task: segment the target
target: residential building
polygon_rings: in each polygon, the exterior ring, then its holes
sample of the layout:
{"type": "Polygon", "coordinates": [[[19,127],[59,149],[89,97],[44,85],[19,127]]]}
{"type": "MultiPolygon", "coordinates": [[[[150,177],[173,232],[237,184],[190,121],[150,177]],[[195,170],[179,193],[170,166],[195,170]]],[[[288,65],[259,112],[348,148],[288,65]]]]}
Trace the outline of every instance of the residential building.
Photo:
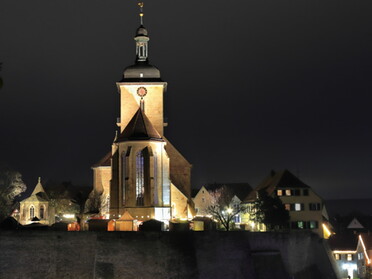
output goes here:
{"type": "MultiPolygon", "coordinates": [[[[243,199],[252,191],[252,187],[247,183],[215,183],[213,184],[207,184],[201,187],[195,194],[193,201],[195,206],[196,216],[210,216],[210,211],[207,209],[216,202],[216,191],[221,190],[223,187],[224,189],[223,195],[229,195],[229,203],[231,208],[235,208],[240,207],[243,199]]],[[[241,225],[242,216],[243,212],[240,213],[234,216],[233,220],[236,225],[241,225]]]]}
{"type": "Polygon", "coordinates": [[[358,278],[363,279],[368,279],[372,278],[371,257],[372,259],[372,235],[369,233],[361,233],[358,237],[358,242],[356,254],[357,254],[357,268],[358,278]]]}
{"type": "Polygon", "coordinates": [[[341,278],[348,278],[349,275],[351,279],[352,278],[358,278],[357,266],[357,262],[358,256],[357,252],[358,238],[358,234],[351,232],[345,232],[343,233],[338,233],[334,234],[328,239],[328,243],[333,255],[334,259],[336,262],[341,278]]]}
{"type": "MultiPolygon", "coordinates": [[[[277,196],[281,200],[285,207],[289,211],[290,219],[289,228],[294,231],[309,230],[314,232],[322,237],[327,238],[331,235],[328,222],[328,215],[323,200],[313,189],[287,170],[277,172],[271,171],[270,175],[263,180],[244,200],[245,203],[252,203],[257,197],[258,192],[261,190],[265,190],[270,196],[277,196]]],[[[255,230],[254,226],[260,225],[248,223],[250,229],[255,230]]],[[[248,222],[249,218],[246,216],[244,221],[248,222]]]]}

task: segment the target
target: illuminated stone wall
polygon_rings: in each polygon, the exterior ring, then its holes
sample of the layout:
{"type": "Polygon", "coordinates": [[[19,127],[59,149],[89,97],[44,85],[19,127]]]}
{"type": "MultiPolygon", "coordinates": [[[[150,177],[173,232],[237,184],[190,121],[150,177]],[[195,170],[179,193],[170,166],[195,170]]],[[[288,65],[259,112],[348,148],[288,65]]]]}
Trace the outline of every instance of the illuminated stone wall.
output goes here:
{"type": "Polygon", "coordinates": [[[172,206],[172,218],[181,219],[187,218],[188,216],[188,208],[187,197],[172,184],[171,185],[171,194],[172,200],[171,198],[172,206]]]}
{"type": "Polygon", "coordinates": [[[164,125],[163,112],[163,100],[164,86],[167,86],[165,82],[149,83],[142,82],[140,83],[118,83],[118,87],[120,92],[121,103],[120,112],[121,112],[119,125],[121,132],[123,131],[138,109],[140,105],[140,98],[137,94],[137,89],[140,87],[144,87],[147,89],[147,93],[144,98],[145,110],[144,110],[146,115],[160,135],[163,136],[164,125]]]}
{"type": "Polygon", "coordinates": [[[93,167],[94,184],[94,188],[100,195],[104,192],[108,194],[109,194],[110,190],[111,171],[111,167],[109,166],[102,166],[94,168],[93,167]]]}
{"type": "Polygon", "coordinates": [[[175,233],[165,232],[153,233],[131,232],[58,232],[18,231],[20,232],[0,232],[0,278],[120,278],[164,279],[169,278],[240,278],[261,279],[265,278],[286,279],[290,278],[297,279],[313,278],[322,279],[336,279],[333,257],[324,242],[315,234],[298,233],[284,234],[237,232],[195,232],[175,233]]]}

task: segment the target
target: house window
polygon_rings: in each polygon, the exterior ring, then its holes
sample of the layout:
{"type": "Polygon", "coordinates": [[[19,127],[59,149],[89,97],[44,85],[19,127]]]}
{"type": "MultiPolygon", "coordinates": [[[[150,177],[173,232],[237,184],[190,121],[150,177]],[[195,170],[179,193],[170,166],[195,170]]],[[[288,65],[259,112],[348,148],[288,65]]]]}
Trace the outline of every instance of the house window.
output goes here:
{"type": "Polygon", "coordinates": [[[291,196],[291,191],[292,190],[288,189],[286,190],[285,191],[285,195],[287,196],[291,196]]]}
{"type": "Polygon", "coordinates": [[[335,260],[340,260],[340,254],[336,253],[334,255],[335,260]]]}
{"type": "Polygon", "coordinates": [[[300,190],[296,189],[297,190],[293,190],[293,195],[296,196],[300,196],[300,190]]]}
{"type": "Polygon", "coordinates": [[[233,221],[236,223],[240,223],[240,214],[238,214],[233,217],[233,221]]]}
{"type": "Polygon", "coordinates": [[[294,205],[294,211],[302,211],[304,208],[304,204],[296,203],[294,205]]]}
{"type": "Polygon", "coordinates": [[[309,203],[309,210],[313,211],[317,211],[321,210],[321,204],[319,203],[309,203]]]}
{"type": "Polygon", "coordinates": [[[363,253],[358,253],[358,260],[362,260],[363,258],[363,253]]]}
{"type": "Polygon", "coordinates": [[[309,228],[312,229],[317,229],[318,227],[318,222],[316,221],[309,221],[309,228]]]}
{"type": "Polygon", "coordinates": [[[290,211],[291,209],[291,204],[284,204],[286,210],[290,211]]]}
{"type": "Polygon", "coordinates": [[[205,198],[202,198],[202,202],[204,203],[205,202],[205,198]]]}
{"type": "Polygon", "coordinates": [[[297,228],[300,229],[304,229],[304,222],[302,221],[297,221],[297,228]]]}
{"type": "Polygon", "coordinates": [[[30,209],[30,219],[34,218],[35,216],[35,211],[34,206],[31,206],[30,209]]]}
{"type": "Polygon", "coordinates": [[[304,189],[303,191],[303,195],[306,196],[310,195],[309,194],[309,193],[308,189],[304,189]]]}
{"type": "Polygon", "coordinates": [[[136,158],[136,205],[139,206],[143,206],[144,204],[144,198],[145,180],[145,176],[144,157],[143,150],[142,150],[137,153],[136,158]]]}
{"type": "Polygon", "coordinates": [[[283,194],[283,190],[277,190],[277,196],[282,196],[283,194]]]}
{"type": "Polygon", "coordinates": [[[351,254],[347,254],[347,261],[352,261],[353,259],[353,255],[351,254]]]}
{"type": "Polygon", "coordinates": [[[40,215],[39,213],[40,219],[44,219],[45,218],[44,214],[45,210],[43,205],[41,206],[40,207],[40,211],[39,209],[40,213],[39,211],[40,215]]]}

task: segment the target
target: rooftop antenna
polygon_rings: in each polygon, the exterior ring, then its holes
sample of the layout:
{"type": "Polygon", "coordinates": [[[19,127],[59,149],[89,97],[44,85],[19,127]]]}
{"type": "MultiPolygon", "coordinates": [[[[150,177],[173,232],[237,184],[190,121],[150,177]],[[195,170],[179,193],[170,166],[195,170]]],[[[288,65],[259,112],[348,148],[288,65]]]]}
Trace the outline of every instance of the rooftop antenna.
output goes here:
{"type": "Polygon", "coordinates": [[[144,4],[143,2],[139,2],[138,5],[140,8],[140,14],[139,12],[140,18],[140,22],[142,26],[143,24],[143,17],[144,15],[143,10],[144,4]]]}

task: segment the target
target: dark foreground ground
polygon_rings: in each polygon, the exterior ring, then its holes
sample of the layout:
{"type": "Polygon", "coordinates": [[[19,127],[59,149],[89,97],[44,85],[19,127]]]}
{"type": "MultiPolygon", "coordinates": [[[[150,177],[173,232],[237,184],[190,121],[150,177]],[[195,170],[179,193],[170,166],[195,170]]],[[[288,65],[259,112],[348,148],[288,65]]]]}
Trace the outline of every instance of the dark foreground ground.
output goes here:
{"type": "Polygon", "coordinates": [[[54,278],[58,279],[67,278],[162,278],[238,278],[261,279],[332,279],[337,277],[333,267],[333,261],[331,255],[324,242],[315,235],[304,233],[285,233],[281,234],[267,233],[232,232],[119,232],[61,232],[39,231],[2,231],[0,235],[0,278],[54,278]]]}

